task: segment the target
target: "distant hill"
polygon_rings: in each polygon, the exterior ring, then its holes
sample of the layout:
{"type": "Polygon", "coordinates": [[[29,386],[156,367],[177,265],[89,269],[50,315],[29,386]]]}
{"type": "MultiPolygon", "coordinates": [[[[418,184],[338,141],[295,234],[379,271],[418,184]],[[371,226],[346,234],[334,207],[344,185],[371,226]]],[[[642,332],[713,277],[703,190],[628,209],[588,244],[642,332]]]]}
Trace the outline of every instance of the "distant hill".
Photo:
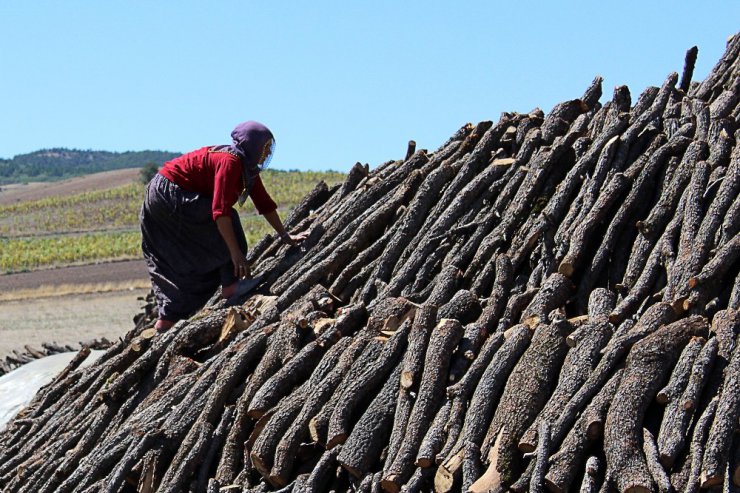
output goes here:
{"type": "Polygon", "coordinates": [[[0,184],[21,183],[31,181],[53,181],[96,172],[127,168],[141,167],[148,163],[153,162],[159,166],[164,162],[180,155],[180,153],[161,151],[131,151],[119,153],[115,152],[55,148],[41,150],[26,154],[17,155],[11,159],[0,159],[0,184]]]}

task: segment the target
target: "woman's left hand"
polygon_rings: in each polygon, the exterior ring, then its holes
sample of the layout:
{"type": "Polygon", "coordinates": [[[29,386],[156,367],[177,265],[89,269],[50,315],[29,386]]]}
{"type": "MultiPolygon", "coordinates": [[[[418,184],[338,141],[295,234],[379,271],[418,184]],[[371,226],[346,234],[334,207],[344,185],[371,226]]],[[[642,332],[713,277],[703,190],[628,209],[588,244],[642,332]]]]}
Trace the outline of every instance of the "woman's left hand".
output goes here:
{"type": "Polygon", "coordinates": [[[292,246],[296,246],[304,241],[308,236],[308,232],[303,232],[294,235],[286,233],[281,235],[281,239],[286,243],[290,244],[292,246]]]}

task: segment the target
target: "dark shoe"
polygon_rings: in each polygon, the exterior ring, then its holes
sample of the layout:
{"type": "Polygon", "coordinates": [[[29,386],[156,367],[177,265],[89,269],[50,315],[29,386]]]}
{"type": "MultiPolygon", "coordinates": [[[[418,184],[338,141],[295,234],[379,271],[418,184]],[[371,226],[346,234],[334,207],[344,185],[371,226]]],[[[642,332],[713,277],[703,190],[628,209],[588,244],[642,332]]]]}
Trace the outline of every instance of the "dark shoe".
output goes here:
{"type": "Polygon", "coordinates": [[[227,304],[232,304],[236,302],[252,291],[260,284],[262,280],[262,275],[257,277],[248,279],[242,279],[238,281],[235,293],[227,300],[227,304]]]}

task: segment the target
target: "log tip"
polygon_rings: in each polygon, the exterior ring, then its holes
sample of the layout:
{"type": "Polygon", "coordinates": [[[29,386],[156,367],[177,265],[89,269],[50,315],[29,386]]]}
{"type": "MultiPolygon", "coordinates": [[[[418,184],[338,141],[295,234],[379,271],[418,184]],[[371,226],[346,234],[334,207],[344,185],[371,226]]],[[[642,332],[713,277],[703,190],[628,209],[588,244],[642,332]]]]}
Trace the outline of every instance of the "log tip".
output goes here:
{"type": "Polygon", "coordinates": [[[518,449],[522,452],[526,454],[533,453],[536,449],[536,445],[532,443],[530,442],[532,441],[521,441],[518,445],[518,449]]]}
{"type": "Polygon", "coordinates": [[[396,475],[391,475],[381,480],[380,485],[383,491],[390,493],[398,493],[401,489],[398,483],[398,479],[396,475]]]}
{"type": "Polygon", "coordinates": [[[554,482],[552,478],[551,478],[546,475],[545,480],[544,478],[544,483],[547,490],[552,493],[563,493],[567,490],[560,485],[554,482]]]}
{"type": "Polygon", "coordinates": [[[653,491],[649,486],[639,485],[629,485],[624,489],[622,493],[650,493],[653,491]]]}
{"type": "Polygon", "coordinates": [[[571,262],[562,261],[564,262],[561,262],[558,268],[558,272],[563,275],[570,278],[573,274],[575,269],[571,262]]]}
{"type": "Polygon", "coordinates": [[[336,435],[327,440],[326,449],[328,450],[334,448],[335,446],[343,444],[347,439],[347,434],[345,433],[340,433],[336,435]]]}
{"type": "Polygon", "coordinates": [[[424,468],[429,468],[435,465],[436,465],[433,458],[425,457],[421,458],[417,458],[415,462],[416,467],[424,468]]]}

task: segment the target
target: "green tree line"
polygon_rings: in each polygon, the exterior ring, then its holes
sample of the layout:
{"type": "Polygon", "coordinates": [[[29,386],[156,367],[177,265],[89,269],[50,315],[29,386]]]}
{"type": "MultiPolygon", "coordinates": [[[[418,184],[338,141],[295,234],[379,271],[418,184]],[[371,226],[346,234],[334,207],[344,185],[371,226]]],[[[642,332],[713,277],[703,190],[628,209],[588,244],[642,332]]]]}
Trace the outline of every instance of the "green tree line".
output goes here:
{"type": "Polygon", "coordinates": [[[181,154],[164,151],[136,151],[118,152],[83,150],[59,148],[41,150],[26,154],[17,155],[11,159],[0,159],[0,184],[22,183],[29,181],[49,181],[63,179],[86,174],[117,169],[141,167],[146,163],[153,163],[157,166],[181,154]]]}

